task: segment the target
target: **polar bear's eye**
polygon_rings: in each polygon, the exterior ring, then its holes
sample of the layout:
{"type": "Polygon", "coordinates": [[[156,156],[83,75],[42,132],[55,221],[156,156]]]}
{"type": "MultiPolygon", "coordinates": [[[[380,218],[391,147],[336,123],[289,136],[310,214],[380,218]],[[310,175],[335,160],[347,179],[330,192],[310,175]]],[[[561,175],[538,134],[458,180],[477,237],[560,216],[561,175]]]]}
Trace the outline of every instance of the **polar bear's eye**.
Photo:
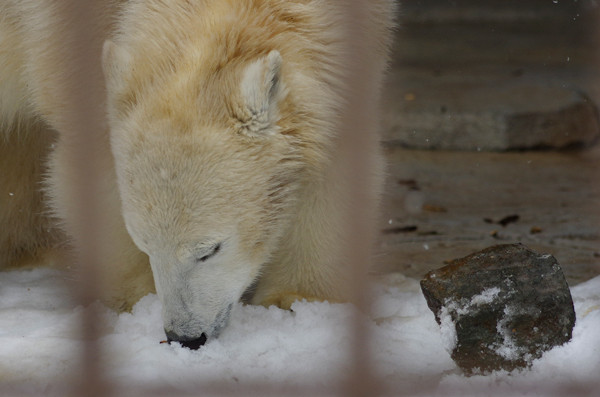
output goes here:
{"type": "Polygon", "coordinates": [[[214,256],[220,251],[221,247],[221,243],[217,243],[211,247],[207,253],[201,256],[196,259],[196,262],[204,262],[210,258],[214,256]]]}

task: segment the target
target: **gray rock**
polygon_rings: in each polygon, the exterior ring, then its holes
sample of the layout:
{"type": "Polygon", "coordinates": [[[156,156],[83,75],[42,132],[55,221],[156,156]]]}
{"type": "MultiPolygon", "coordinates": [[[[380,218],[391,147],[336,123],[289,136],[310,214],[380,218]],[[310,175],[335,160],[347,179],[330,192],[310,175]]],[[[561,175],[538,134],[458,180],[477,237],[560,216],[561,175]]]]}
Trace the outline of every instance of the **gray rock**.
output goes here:
{"type": "Polygon", "coordinates": [[[446,266],[428,273],[421,283],[423,293],[440,326],[445,345],[455,362],[466,374],[483,373],[495,370],[511,370],[528,366],[545,351],[570,341],[575,320],[575,314],[569,289],[559,264],[554,257],[534,252],[519,244],[494,246],[460,259],[453,260],[446,266]]]}

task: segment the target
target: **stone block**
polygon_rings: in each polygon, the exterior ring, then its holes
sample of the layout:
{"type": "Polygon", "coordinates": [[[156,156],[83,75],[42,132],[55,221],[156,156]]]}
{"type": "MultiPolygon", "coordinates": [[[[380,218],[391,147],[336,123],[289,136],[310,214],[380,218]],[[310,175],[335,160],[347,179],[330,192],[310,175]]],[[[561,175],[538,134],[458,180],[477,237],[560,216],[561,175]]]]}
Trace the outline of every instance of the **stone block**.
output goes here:
{"type": "Polygon", "coordinates": [[[600,134],[600,125],[597,106],[587,95],[572,87],[557,85],[542,84],[532,81],[519,80],[515,81],[506,80],[489,82],[473,81],[466,77],[457,80],[453,78],[438,78],[437,85],[423,84],[402,98],[399,93],[384,105],[383,121],[384,141],[388,144],[395,144],[410,148],[421,149],[501,151],[531,149],[556,149],[580,146],[588,146],[594,143],[600,134]]]}
{"type": "Polygon", "coordinates": [[[567,342],[571,339],[575,316],[571,294],[559,264],[553,256],[534,252],[519,244],[494,246],[460,259],[453,260],[446,266],[428,273],[421,282],[421,287],[428,304],[441,328],[444,343],[454,361],[466,374],[483,373],[495,370],[512,370],[525,367],[549,349],[567,342]]]}

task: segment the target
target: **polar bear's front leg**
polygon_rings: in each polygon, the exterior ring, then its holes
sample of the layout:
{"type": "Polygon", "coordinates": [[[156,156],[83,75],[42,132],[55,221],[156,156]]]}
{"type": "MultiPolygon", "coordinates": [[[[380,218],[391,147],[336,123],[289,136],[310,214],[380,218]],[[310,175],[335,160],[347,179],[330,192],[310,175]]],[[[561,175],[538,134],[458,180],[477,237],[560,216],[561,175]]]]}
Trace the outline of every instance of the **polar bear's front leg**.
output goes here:
{"type": "Polygon", "coordinates": [[[102,268],[103,281],[102,302],[110,308],[119,312],[128,311],[144,296],[155,291],[154,281],[148,257],[135,246],[124,226],[117,230],[113,230],[105,238],[107,249],[98,263],[102,268]]]}
{"type": "MultiPolygon", "coordinates": [[[[322,301],[325,299],[317,297],[305,296],[289,291],[287,292],[283,291],[278,293],[273,293],[269,295],[257,303],[265,307],[276,306],[285,310],[290,310],[293,303],[297,301],[301,301],[305,300],[309,302],[318,301],[322,301]]],[[[338,301],[332,300],[327,300],[334,303],[338,301]]]]}
{"type": "Polygon", "coordinates": [[[279,247],[263,270],[254,295],[252,302],[266,306],[275,305],[287,310],[295,300],[340,302],[350,300],[349,286],[352,273],[346,265],[343,228],[344,224],[343,213],[338,195],[333,185],[322,181],[305,187],[298,201],[297,215],[289,224],[286,232],[281,238],[279,247]]]}
{"type": "MultiPolygon", "coordinates": [[[[298,195],[298,205],[295,215],[281,239],[277,250],[266,265],[257,284],[252,303],[268,306],[273,304],[286,309],[296,300],[343,302],[349,301],[356,295],[352,293],[354,272],[350,265],[356,258],[348,258],[352,251],[349,242],[352,238],[349,217],[354,215],[352,211],[360,211],[366,222],[365,226],[373,230],[364,230],[364,236],[371,236],[375,226],[383,183],[384,163],[376,134],[371,134],[372,138],[362,150],[367,159],[368,172],[363,187],[367,193],[366,201],[360,204],[360,208],[352,208],[352,202],[349,198],[349,176],[347,172],[354,159],[351,155],[334,156],[335,160],[324,174],[321,180],[314,180],[304,186],[298,195]]],[[[371,248],[372,242],[367,239],[362,242],[371,248]]]]}
{"type": "MultiPolygon", "coordinates": [[[[72,151],[79,150],[81,142],[68,136],[62,136],[51,156],[47,186],[53,212],[61,220],[61,224],[68,236],[75,253],[81,252],[83,242],[81,236],[92,231],[94,235],[97,255],[96,264],[100,267],[99,271],[101,290],[101,300],[112,309],[119,311],[128,311],[142,297],[154,290],[154,283],[148,257],[135,246],[125,227],[115,175],[114,166],[107,137],[100,138],[93,147],[97,150],[95,164],[97,177],[92,184],[82,183],[76,171],[80,165],[74,160],[78,158],[72,151]],[[95,207],[86,207],[82,210],[97,211],[97,215],[89,218],[97,222],[93,225],[86,224],[89,220],[81,218],[82,212],[79,206],[88,204],[80,202],[81,189],[89,189],[93,187],[95,195],[95,207]]],[[[85,271],[85,266],[76,266],[75,271],[85,271]]]]}

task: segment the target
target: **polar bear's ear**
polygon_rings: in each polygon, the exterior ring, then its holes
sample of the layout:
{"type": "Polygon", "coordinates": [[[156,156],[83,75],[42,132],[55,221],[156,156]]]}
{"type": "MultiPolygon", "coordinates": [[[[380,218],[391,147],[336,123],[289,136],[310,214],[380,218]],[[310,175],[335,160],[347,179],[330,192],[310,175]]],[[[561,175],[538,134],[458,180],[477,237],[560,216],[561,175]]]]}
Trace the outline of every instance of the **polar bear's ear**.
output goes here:
{"type": "Polygon", "coordinates": [[[122,88],[125,80],[125,76],[129,73],[131,61],[131,57],[128,52],[109,40],[106,40],[103,45],[102,60],[102,66],[107,84],[116,85],[116,88],[122,88]]]}
{"type": "Polygon", "coordinates": [[[255,61],[247,66],[244,72],[241,84],[241,93],[247,115],[241,127],[243,131],[250,134],[269,133],[273,133],[277,130],[276,123],[279,118],[278,104],[285,97],[286,91],[285,87],[281,79],[281,71],[282,59],[279,51],[273,50],[266,56],[255,61]]]}

